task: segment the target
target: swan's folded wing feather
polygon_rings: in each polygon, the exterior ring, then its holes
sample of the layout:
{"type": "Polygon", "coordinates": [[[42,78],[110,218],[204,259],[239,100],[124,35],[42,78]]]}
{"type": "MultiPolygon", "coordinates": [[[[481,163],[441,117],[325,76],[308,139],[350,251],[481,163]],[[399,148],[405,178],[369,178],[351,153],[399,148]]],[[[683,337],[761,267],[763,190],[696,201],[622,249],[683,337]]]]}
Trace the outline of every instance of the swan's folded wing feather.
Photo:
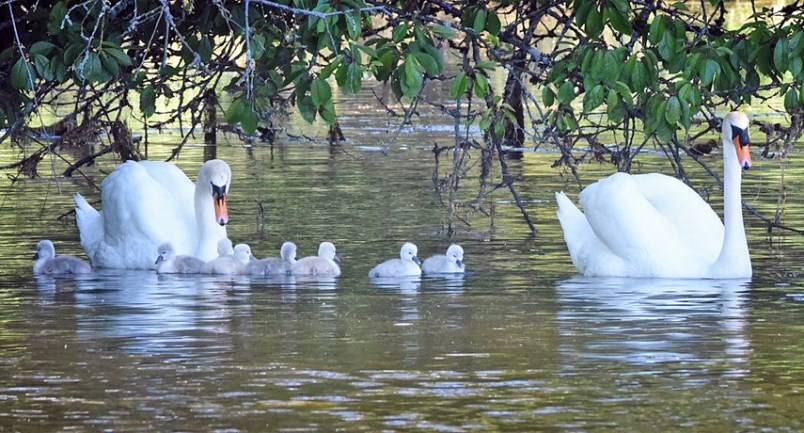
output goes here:
{"type": "Polygon", "coordinates": [[[193,208],[192,204],[188,207],[185,201],[177,200],[170,188],[151,176],[142,163],[127,162],[121,165],[102,182],[102,200],[104,208],[104,227],[106,242],[113,246],[125,244],[125,248],[131,252],[142,251],[155,251],[158,245],[168,241],[172,243],[177,254],[191,254],[193,246],[191,235],[194,231],[193,208]]]}
{"type": "Polygon", "coordinates": [[[103,238],[104,234],[102,213],[91,206],[81,194],[76,193],[74,197],[76,205],[76,221],[79,231],[80,242],[85,252],[90,259],[93,260],[94,254],[103,238]]]}
{"type": "Polygon", "coordinates": [[[675,227],[677,235],[683,244],[696,246],[689,250],[695,260],[712,262],[717,258],[722,247],[724,234],[724,227],[722,222],[711,206],[702,199],[695,191],[678,179],[657,173],[651,173],[632,176],[640,192],[667,221],[675,227]]]}
{"type": "Polygon", "coordinates": [[[676,229],[640,192],[631,175],[618,173],[588,186],[580,195],[580,200],[590,226],[599,240],[604,244],[616,255],[624,259],[627,263],[640,264],[652,268],[650,272],[662,272],[658,268],[670,268],[676,265],[675,259],[679,252],[686,249],[677,236],[676,229]]]}

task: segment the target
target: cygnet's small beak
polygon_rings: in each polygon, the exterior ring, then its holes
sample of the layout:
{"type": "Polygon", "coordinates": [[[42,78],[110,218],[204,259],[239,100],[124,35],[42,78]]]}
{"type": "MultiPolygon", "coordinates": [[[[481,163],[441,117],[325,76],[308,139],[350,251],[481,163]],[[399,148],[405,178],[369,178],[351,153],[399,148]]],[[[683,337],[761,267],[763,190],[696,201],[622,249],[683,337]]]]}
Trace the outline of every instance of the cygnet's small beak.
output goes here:
{"type": "Polygon", "coordinates": [[[333,260],[337,263],[340,263],[340,259],[339,256],[335,255],[333,260]]]}
{"type": "Polygon", "coordinates": [[[422,264],[421,263],[420,259],[416,256],[414,256],[412,260],[414,260],[412,261],[418,265],[422,264]]]}
{"type": "Polygon", "coordinates": [[[464,268],[464,264],[462,260],[457,260],[456,262],[459,268],[463,269],[464,268]]]}
{"type": "Polygon", "coordinates": [[[37,260],[39,259],[39,255],[38,250],[32,257],[33,260],[37,260]]]}
{"type": "Polygon", "coordinates": [[[155,263],[155,265],[157,265],[161,263],[164,259],[163,255],[159,255],[156,260],[155,263]]]}

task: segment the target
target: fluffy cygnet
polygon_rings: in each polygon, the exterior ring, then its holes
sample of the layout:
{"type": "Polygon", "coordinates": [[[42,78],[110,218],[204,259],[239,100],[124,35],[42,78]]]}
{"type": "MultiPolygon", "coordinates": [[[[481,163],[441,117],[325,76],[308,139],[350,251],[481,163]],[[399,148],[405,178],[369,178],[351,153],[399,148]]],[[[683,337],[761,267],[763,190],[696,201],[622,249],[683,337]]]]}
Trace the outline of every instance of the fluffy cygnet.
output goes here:
{"type": "Polygon", "coordinates": [[[389,259],[373,268],[369,272],[369,277],[375,278],[413,276],[420,276],[422,271],[419,265],[420,261],[417,256],[417,246],[409,242],[403,245],[400,252],[400,258],[389,259]]]}
{"type": "Polygon", "coordinates": [[[290,274],[292,266],[296,262],[297,246],[292,242],[284,242],[281,247],[280,252],[280,257],[271,257],[259,260],[252,260],[248,266],[247,272],[252,275],[265,275],[269,276],[284,275],[290,274]]]}
{"type": "Polygon", "coordinates": [[[48,240],[41,240],[37,246],[37,252],[33,257],[36,261],[33,268],[33,273],[43,275],[78,274],[92,273],[92,269],[90,265],[81,259],[74,256],[64,255],[60,256],[56,256],[55,247],[52,241],[48,240]]]}
{"type": "Polygon", "coordinates": [[[156,272],[160,274],[167,274],[171,273],[184,274],[199,274],[204,263],[201,259],[187,255],[176,255],[173,246],[169,243],[165,243],[158,248],[158,257],[155,262],[156,266],[156,272]]]}
{"type": "Polygon", "coordinates": [[[201,272],[206,274],[227,275],[237,275],[246,273],[247,266],[253,257],[249,246],[245,244],[237,244],[233,250],[233,255],[229,255],[221,256],[206,263],[201,267],[201,272]]]}
{"type": "Polygon", "coordinates": [[[322,242],[319,247],[318,256],[314,256],[302,258],[292,265],[291,271],[293,275],[322,275],[339,276],[341,272],[337,262],[339,259],[336,254],[336,247],[330,242],[322,242]]]}
{"type": "Polygon", "coordinates": [[[447,273],[462,273],[466,270],[463,261],[464,252],[461,246],[453,243],[447,250],[446,255],[436,255],[426,258],[422,264],[421,269],[424,274],[447,273]]]}

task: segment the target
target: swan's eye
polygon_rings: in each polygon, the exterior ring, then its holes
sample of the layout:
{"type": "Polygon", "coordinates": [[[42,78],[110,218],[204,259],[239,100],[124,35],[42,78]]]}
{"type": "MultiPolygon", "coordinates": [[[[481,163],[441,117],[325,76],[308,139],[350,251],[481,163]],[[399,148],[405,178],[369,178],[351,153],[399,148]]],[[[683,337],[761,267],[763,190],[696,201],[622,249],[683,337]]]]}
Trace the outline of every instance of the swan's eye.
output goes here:
{"type": "Polygon", "coordinates": [[[748,127],[744,128],[740,128],[736,126],[732,125],[732,140],[737,144],[741,146],[746,146],[750,144],[750,140],[748,132],[748,127]]]}
{"type": "Polygon", "coordinates": [[[210,182],[211,184],[213,196],[220,198],[226,195],[226,183],[222,186],[215,185],[214,183],[210,182]]]}

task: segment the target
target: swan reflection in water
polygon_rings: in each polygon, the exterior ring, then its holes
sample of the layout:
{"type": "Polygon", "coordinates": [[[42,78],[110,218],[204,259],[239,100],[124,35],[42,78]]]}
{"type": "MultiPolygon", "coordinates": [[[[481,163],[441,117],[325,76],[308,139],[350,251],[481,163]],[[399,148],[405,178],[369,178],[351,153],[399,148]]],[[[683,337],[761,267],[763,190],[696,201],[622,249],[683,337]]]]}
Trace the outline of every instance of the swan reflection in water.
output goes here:
{"type": "Polygon", "coordinates": [[[421,287],[421,277],[417,276],[402,276],[400,277],[370,277],[369,279],[373,287],[392,293],[403,295],[407,295],[418,294],[421,287]]]}
{"type": "Polygon", "coordinates": [[[246,276],[159,275],[151,271],[123,270],[100,270],[84,278],[76,278],[66,281],[49,278],[37,278],[38,289],[42,295],[70,291],[70,299],[75,305],[76,334],[79,339],[103,341],[133,352],[189,354],[209,345],[222,349],[231,343],[228,336],[234,333],[232,316],[249,315],[251,300],[250,279],[246,276]]]}
{"type": "Polygon", "coordinates": [[[731,363],[737,375],[745,366],[751,345],[746,334],[748,280],[597,278],[576,277],[557,283],[556,292],[559,308],[557,319],[561,342],[560,347],[569,368],[582,366],[588,363],[598,364],[602,360],[641,365],[669,362],[716,364],[731,363]]]}

